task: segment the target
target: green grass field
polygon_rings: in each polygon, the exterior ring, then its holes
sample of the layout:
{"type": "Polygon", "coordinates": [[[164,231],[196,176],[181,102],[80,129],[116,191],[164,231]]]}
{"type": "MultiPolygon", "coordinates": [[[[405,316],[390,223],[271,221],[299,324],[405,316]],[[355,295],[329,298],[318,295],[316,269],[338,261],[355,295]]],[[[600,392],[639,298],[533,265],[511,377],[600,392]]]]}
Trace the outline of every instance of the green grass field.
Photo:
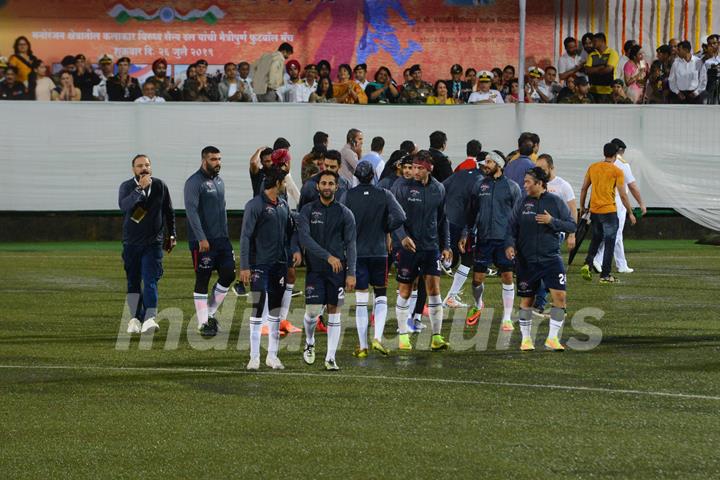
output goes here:
{"type": "MultiPolygon", "coordinates": [[[[282,339],[280,355],[287,368],[284,372],[245,373],[247,359],[246,300],[227,297],[234,304],[234,320],[226,344],[219,336],[212,345],[184,334],[193,314],[191,257],[183,245],[166,258],[159,307],[183,325],[177,348],[164,349],[169,322],[145,350],[135,337],[126,349],[116,349],[124,298],[124,276],[117,243],[0,244],[4,280],[0,288],[0,478],[450,478],[717,478],[720,468],[717,452],[720,400],[720,328],[717,304],[720,249],[684,241],[627,241],[628,259],[637,272],[624,276],[622,285],[606,286],[581,281],[577,265],[569,271],[569,320],[581,308],[594,307],[604,311],[602,318],[587,321],[602,331],[602,344],[593,350],[520,354],[518,329],[504,349],[505,337],[498,338],[499,316],[483,325],[489,336],[486,349],[468,348],[477,329],[463,329],[461,312],[445,322],[446,334],[457,348],[444,353],[423,351],[357,360],[350,355],[356,343],[353,317],[344,314],[345,331],[337,362],[344,370],[333,375],[322,370],[325,338],[318,336],[318,363],[309,368],[301,360],[301,334],[282,339]]],[[[489,306],[501,305],[498,279],[489,280],[485,298],[489,306]]],[[[567,321],[563,338],[587,339],[567,321]]],[[[294,299],[294,323],[301,324],[302,297],[294,299]]],[[[386,329],[389,345],[395,345],[394,321],[386,329]]],[[[540,325],[537,344],[541,348],[548,322],[540,325]]],[[[426,348],[430,335],[421,335],[417,345],[426,348]]],[[[224,310],[220,322],[227,327],[230,313],[224,310]]]]}

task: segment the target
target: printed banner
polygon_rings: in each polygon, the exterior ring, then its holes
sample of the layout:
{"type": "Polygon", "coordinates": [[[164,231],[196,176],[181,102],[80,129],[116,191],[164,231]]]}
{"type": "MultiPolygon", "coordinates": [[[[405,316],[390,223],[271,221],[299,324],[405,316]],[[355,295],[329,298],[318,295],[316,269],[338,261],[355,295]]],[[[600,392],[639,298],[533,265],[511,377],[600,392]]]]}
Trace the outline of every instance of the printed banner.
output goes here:
{"type": "MultiPolygon", "coordinates": [[[[401,78],[402,70],[416,63],[422,64],[426,79],[446,78],[453,63],[478,69],[518,63],[518,2],[514,0],[251,0],[211,0],[207,3],[186,1],[50,0],[40,1],[0,0],[0,55],[10,56],[14,39],[22,34],[29,38],[35,55],[49,63],[58,64],[64,55],[82,53],[94,61],[107,52],[117,58],[128,55],[137,66],[136,74],[158,57],[165,57],[171,65],[182,67],[202,58],[212,65],[222,65],[227,62],[254,61],[264,52],[274,50],[283,42],[291,43],[301,64],[327,59],[335,69],[340,63],[368,63],[371,76],[380,65],[388,66],[396,79],[401,78]]],[[[553,1],[528,0],[527,55],[530,64],[549,64],[553,58],[555,18],[553,1]]]]}

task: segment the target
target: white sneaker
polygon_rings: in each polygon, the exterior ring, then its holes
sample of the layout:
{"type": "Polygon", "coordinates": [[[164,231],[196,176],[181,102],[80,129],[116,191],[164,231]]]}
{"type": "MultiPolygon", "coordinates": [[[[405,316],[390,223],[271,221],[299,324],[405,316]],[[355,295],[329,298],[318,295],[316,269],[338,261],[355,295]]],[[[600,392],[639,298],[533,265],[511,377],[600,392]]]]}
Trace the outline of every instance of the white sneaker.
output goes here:
{"type": "Polygon", "coordinates": [[[459,308],[467,308],[468,305],[462,302],[460,298],[459,294],[455,294],[448,296],[443,303],[443,307],[452,309],[459,308]]]}
{"type": "Polygon", "coordinates": [[[146,320],[142,323],[141,329],[141,333],[151,332],[155,332],[159,330],[159,326],[156,322],[154,317],[151,318],[146,320]]]}
{"type": "Polygon", "coordinates": [[[629,267],[625,267],[627,268],[617,270],[619,271],[617,272],[620,273],[633,273],[634,271],[635,270],[629,267]]]}
{"type": "Polygon", "coordinates": [[[593,266],[597,273],[601,273],[602,271],[602,263],[595,260],[593,260],[593,266]]]}
{"type": "Polygon", "coordinates": [[[252,358],[252,356],[246,367],[247,370],[259,370],[260,366],[260,361],[259,357],[252,358]]]}
{"type": "Polygon", "coordinates": [[[284,370],[285,367],[277,356],[270,357],[269,354],[266,358],[266,365],[274,370],[284,370]]]}
{"type": "Polygon", "coordinates": [[[129,321],[127,329],[127,333],[131,334],[136,333],[140,333],[141,331],[141,325],[140,321],[136,318],[133,318],[129,321]]]}

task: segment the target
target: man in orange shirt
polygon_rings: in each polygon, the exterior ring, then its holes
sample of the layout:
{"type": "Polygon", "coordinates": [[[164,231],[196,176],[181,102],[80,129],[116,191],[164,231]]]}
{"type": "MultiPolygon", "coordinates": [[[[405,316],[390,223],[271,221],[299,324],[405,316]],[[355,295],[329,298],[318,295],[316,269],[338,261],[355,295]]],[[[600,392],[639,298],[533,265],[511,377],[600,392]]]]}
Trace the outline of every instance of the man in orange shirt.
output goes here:
{"type": "Polygon", "coordinates": [[[588,168],[581,191],[581,217],[586,213],[585,205],[588,189],[592,186],[589,211],[591,215],[592,239],[586,259],[581,271],[583,278],[587,280],[591,280],[592,263],[601,243],[604,243],[604,250],[600,283],[616,283],[615,278],[610,274],[613,252],[609,250],[614,248],[619,222],[615,200],[615,192],[617,191],[623,204],[627,210],[632,225],[636,224],[636,219],[632,212],[628,197],[623,187],[624,183],[623,171],[614,165],[618,152],[618,146],[613,143],[606,143],[604,147],[604,161],[594,163],[588,168]]]}

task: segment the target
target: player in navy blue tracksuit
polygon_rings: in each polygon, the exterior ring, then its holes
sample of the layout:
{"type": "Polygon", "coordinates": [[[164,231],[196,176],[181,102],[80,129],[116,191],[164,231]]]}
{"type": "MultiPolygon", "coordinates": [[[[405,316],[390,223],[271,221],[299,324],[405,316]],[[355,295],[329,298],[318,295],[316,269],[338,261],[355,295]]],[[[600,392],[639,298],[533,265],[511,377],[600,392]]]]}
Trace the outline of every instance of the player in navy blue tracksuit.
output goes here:
{"type": "Polygon", "coordinates": [[[522,336],[521,350],[526,351],[535,350],[531,336],[533,300],[541,281],[549,288],[552,299],[550,327],[545,347],[557,351],[565,350],[557,338],[564,321],[566,309],[566,288],[567,276],[560,252],[560,236],[561,232],[572,233],[576,230],[576,223],[565,202],[557,195],[547,192],[548,175],[539,167],[534,167],[525,174],[524,186],[527,196],[516,207],[509,222],[505,245],[507,258],[516,260],[518,293],[521,298],[520,325],[522,336]]]}
{"type": "Polygon", "coordinates": [[[392,193],[385,189],[372,185],[374,170],[371,162],[361,161],[356,167],[354,175],[360,181],[359,185],[349,190],[340,200],[354,215],[356,226],[357,263],[356,306],[356,323],[360,345],[354,355],[363,359],[368,353],[368,342],[367,338],[368,320],[367,306],[369,299],[369,285],[373,286],[375,299],[373,308],[374,312],[375,325],[372,349],[384,355],[388,355],[388,351],[381,342],[387,313],[388,234],[400,226],[406,219],[404,212],[392,193]]]}
{"type": "Polygon", "coordinates": [[[431,349],[435,351],[447,349],[449,345],[441,335],[443,315],[440,285],[441,260],[452,260],[448,222],[445,212],[445,190],[442,184],[430,176],[433,169],[432,157],[428,151],[422,150],[413,157],[414,180],[400,180],[393,186],[393,193],[405,212],[407,219],[393,234],[402,247],[398,250],[397,267],[397,279],[399,287],[396,309],[399,331],[399,350],[412,350],[407,330],[407,322],[410,297],[413,282],[419,275],[424,282],[427,289],[429,310],[433,333],[431,349]],[[440,253],[438,245],[443,249],[440,253]]]}
{"type": "Polygon", "coordinates": [[[303,355],[306,364],[313,364],[315,360],[314,343],[314,332],[317,318],[323,306],[327,305],[328,317],[328,348],[324,366],[328,370],[339,370],[335,358],[340,336],[340,308],[343,304],[346,291],[351,291],[355,288],[356,252],[356,233],[354,217],[349,209],[334,199],[338,188],[338,173],[326,171],[319,174],[317,186],[319,193],[319,198],[303,206],[298,217],[298,240],[305,253],[307,268],[306,272],[305,293],[306,310],[304,320],[306,331],[306,343],[303,355]]]}

